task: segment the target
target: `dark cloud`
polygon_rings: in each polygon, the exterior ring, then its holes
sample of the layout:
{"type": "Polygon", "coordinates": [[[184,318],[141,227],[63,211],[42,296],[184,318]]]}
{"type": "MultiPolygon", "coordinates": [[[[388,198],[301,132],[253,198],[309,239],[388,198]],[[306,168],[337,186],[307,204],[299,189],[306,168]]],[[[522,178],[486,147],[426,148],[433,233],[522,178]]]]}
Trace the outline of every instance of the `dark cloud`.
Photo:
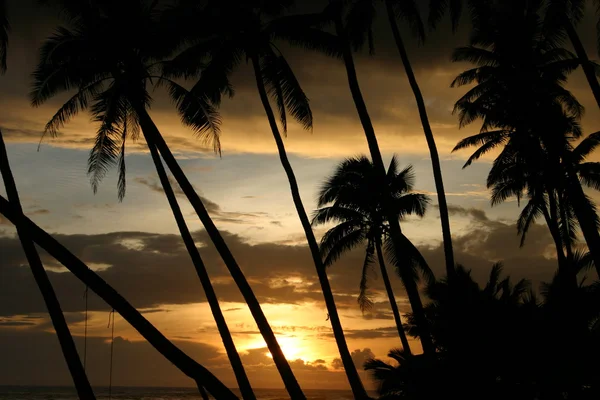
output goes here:
{"type": "MultiPolygon", "coordinates": [[[[143,309],[161,308],[162,304],[183,304],[205,302],[204,296],[180,236],[137,232],[117,232],[98,235],[54,235],[64,244],[87,263],[137,307],[143,309]]],[[[503,262],[505,271],[515,279],[530,278],[535,288],[542,281],[550,279],[556,268],[551,237],[544,225],[535,224],[531,226],[525,247],[519,248],[519,239],[515,225],[495,220],[489,220],[483,212],[452,207],[453,212],[467,213],[473,223],[466,234],[454,238],[456,261],[473,270],[474,278],[485,281],[493,262],[503,262]]],[[[284,303],[322,302],[322,295],[307,246],[289,246],[271,243],[251,245],[245,242],[239,236],[223,232],[224,237],[261,302],[277,304],[284,303]]],[[[0,251],[3,261],[0,265],[0,316],[22,315],[45,312],[44,306],[28,267],[18,240],[13,236],[2,236],[0,240],[0,251]]],[[[356,299],[364,250],[356,248],[329,269],[329,275],[339,309],[357,310],[356,299]]],[[[204,231],[193,234],[221,302],[243,302],[241,295],[204,231]]],[[[61,272],[57,263],[41,251],[45,264],[53,269],[47,271],[66,311],[82,311],[84,286],[69,273],[61,272]]],[[[442,246],[421,247],[422,252],[437,276],[443,276],[444,256],[442,246]]],[[[385,301],[381,301],[366,319],[390,319],[389,308],[385,301]]],[[[391,274],[401,312],[408,312],[408,305],[402,301],[404,294],[396,274],[391,274]]],[[[89,300],[89,310],[106,310],[107,306],[91,293],[89,300]]],[[[380,279],[373,279],[371,287],[374,295],[385,296],[380,279]]]]}
{"type": "MultiPolygon", "coordinates": [[[[449,204],[448,209],[449,215],[454,216],[458,215],[468,217],[474,218],[473,219],[478,222],[485,222],[489,221],[489,220],[484,210],[476,208],[465,208],[461,206],[449,204]]],[[[433,206],[439,209],[438,205],[433,206]]]]}
{"type": "MultiPolygon", "coordinates": [[[[351,352],[351,356],[354,363],[356,367],[361,371],[365,362],[366,361],[371,358],[375,358],[375,355],[370,348],[364,348],[363,350],[357,349],[351,352]]],[[[340,370],[344,368],[341,359],[337,358],[332,361],[332,368],[340,370]]]]}

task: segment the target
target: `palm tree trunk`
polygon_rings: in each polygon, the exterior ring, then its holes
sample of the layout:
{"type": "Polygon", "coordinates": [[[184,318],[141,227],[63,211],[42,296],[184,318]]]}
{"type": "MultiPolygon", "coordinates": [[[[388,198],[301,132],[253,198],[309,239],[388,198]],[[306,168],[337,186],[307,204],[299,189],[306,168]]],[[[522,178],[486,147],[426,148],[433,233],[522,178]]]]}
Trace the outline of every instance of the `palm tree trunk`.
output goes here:
{"type": "Polygon", "coordinates": [[[137,110],[140,120],[140,125],[149,146],[156,146],[168,167],[193,207],[234,280],[246,302],[263,338],[267,345],[286,388],[292,399],[297,400],[306,399],[285,357],[252,289],[216,226],[210,217],[200,198],[177,162],[156,126],[144,108],[137,110]]]}
{"type": "Polygon", "coordinates": [[[376,249],[382,277],[386,290],[391,307],[394,318],[398,331],[398,332],[404,351],[411,355],[411,350],[405,333],[402,325],[401,318],[395,298],[389,277],[387,273],[384,259],[380,243],[376,242],[376,249]]]}
{"type": "Polygon", "coordinates": [[[193,379],[198,385],[207,389],[214,398],[221,400],[238,400],[237,396],[204,367],[191,358],[172,343],[146,319],[125,299],[85,264],[51,236],[25,216],[17,212],[12,204],[0,195],[0,213],[16,226],[20,225],[34,242],[45,250],[71,272],[109,305],[113,308],[159,352],[186,375],[193,379]]]}
{"type": "Polygon", "coordinates": [[[572,201],[574,212],[577,219],[591,255],[598,275],[600,278],[600,236],[596,223],[597,215],[591,207],[581,185],[578,177],[572,168],[568,168],[567,175],[568,195],[572,201]]]}
{"type": "Polygon", "coordinates": [[[574,48],[578,58],[582,64],[582,68],[595,99],[598,106],[600,109],[600,85],[598,81],[594,67],[591,64],[584,47],[573,25],[567,16],[565,16],[564,21],[565,29],[574,48]]]}
{"type": "Polygon", "coordinates": [[[347,377],[355,399],[367,399],[368,397],[349,351],[331,288],[314,233],[302,202],[296,178],[287,156],[284,144],[279,131],[273,111],[270,105],[268,97],[260,71],[259,58],[252,54],[251,59],[255,75],[256,82],[259,94],[268,119],[271,130],[276,143],[280,159],[289,182],[294,204],[302,225],[316,269],[331,323],[334,336],[347,377]]]}
{"type": "Polygon", "coordinates": [[[415,97],[420,117],[430,154],[439,207],[443,238],[444,249],[446,265],[446,272],[449,279],[453,278],[455,274],[455,266],[449,216],[439,156],[435,140],[428,117],[426,108],[423,97],[415,76],[397,24],[392,4],[390,0],[386,0],[386,8],[395,41],[406,72],[409,83],[415,97]]]}
{"type": "MultiPolygon", "coordinates": [[[[564,251],[563,242],[561,237],[560,230],[557,223],[558,219],[552,215],[555,212],[549,212],[545,206],[542,211],[547,225],[552,237],[556,248],[559,270],[563,270],[567,264],[567,260],[565,256],[564,251]]],[[[548,190],[549,201],[549,205],[550,209],[553,209],[553,202],[550,200],[552,199],[551,190],[548,190]]]]}
{"type": "MultiPolygon", "coordinates": [[[[15,224],[18,236],[36,282],[44,300],[69,370],[77,392],[80,399],[96,399],[79,356],[67,323],[65,319],[58,299],[43,265],[34,243],[28,233],[27,229],[20,224],[15,224]]],[[[8,198],[17,214],[23,214],[18,192],[10,167],[4,141],[0,130],[0,168],[8,198]]]]}
{"type": "MultiPolygon", "coordinates": [[[[340,40],[340,44],[342,48],[344,62],[350,89],[367,141],[373,163],[380,172],[380,176],[383,184],[386,174],[385,169],[375,133],[364,99],[361,92],[356,73],[352,53],[340,15],[338,15],[335,22],[336,32],[340,40]]],[[[426,319],[418,288],[415,282],[407,272],[405,268],[400,268],[401,277],[403,281],[416,320],[423,349],[425,353],[434,353],[435,349],[430,335],[428,323],[426,319]]],[[[397,217],[388,211],[389,207],[384,204],[386,215],[390,225],[390,236],[396,250],[399,254],[402,247],[401,242],[402,235],[397,217]]]]}
{"type": "Polygon", "coordinates": [[[182,238],[194,265],[196,272],[204,290],[212,313],[236,378],[241,393],[244,400],[256,400],[256,397],[251,386],[223,314],[220,307],[219,302],[209,277],[208,273],[186,223],[167,175],[156,147],[149,146],[150,152],[154,163],[162,186],[171,208],[182,238]]]}

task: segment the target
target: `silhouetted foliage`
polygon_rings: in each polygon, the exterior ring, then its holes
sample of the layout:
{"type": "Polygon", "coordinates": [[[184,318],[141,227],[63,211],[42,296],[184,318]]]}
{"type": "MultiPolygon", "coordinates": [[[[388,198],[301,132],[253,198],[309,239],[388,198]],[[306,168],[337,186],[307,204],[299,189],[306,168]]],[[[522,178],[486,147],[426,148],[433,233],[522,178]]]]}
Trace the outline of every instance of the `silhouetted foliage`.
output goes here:
{"type": "MultiPolygon", "coordinates": [[[[542,301],[532,292],[527,281],[522,280],[513,284],[509,277],[503,278],[501,264],[492,267],[487,284],[482,288],[473,280],[469,271],[459,265],[456,278],[451,284],[445,279],[429,285],[426,290],[431,302],[425,308],[437,350],[435,356],[411,356],[394,350],[388,355],[396,361],[396,366],[380,360],[369,360],[365,365],[379,384],[379,393],[384,398],[433,400],[441,397],[471,399],[593,399],[600,393],[600,366],[595,361],[600,354],[600,345],[597,325],[600,309],[598,283],[587,286],[578,286],[576,298],[563,296],[557,279],[544,286],[542,301]],[[570,315],[564,306],[565,298],[569,302],[568,309],[580,311],[570,315]]],[[[408,331],[411,335],[419,334],[410,315],[408,331]]]]}

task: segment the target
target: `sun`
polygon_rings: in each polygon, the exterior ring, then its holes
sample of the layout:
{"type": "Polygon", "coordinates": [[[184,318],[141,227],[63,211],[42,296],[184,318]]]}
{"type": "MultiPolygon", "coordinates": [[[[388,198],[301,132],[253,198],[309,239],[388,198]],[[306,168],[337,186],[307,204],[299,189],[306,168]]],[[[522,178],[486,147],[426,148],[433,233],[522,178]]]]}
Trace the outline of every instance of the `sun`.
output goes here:
{"type": "MultiPolygon", "coordinates": [[[[305,357],[304,350],[297,337],[278,337],[277,340],[285,356],[289,360],[293,360],[302,359],[306,362],[305,357]]],[[[272,354],[267,351],[265,356],[272,358],[272,354]]]]}

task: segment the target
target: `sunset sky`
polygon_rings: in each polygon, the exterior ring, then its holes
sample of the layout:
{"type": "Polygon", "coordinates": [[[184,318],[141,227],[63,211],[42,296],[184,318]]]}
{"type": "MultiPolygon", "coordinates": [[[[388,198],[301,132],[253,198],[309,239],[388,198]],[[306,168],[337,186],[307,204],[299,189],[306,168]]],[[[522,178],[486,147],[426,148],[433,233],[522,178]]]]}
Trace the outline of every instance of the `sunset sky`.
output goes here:
{"type": "MultiPolygon", "coordinates": [[[[45,138],[38,152],[38,143],[45,124],[66,97],[60,97],[37,109],[30,108],[28,94],[39,45],[58,22],[32,0],[8,0],[12,28],[7,75],[0,77],[0,126],[6,139],[9,157],[26,214],[58,239],[109,282],[175,343],[231,386],[237,386],[202,290],[180,237],[143,141],[128,143],[126,199],[118,203],[115,170],[111,171],[94,196],[85,169],[96,128],[85,113],[71,122],[57,139],[45,138]]],[[[158,89],[150,112],[209,211],[252,286],[303,388],[347,388],[312,261],[248,66],[244,65],[233,78],[237,96],[223,103],[222,158],[215,155],[184,128],[164,92],[158,89]]],[[[446,22],[420,48],[409,38],[409,52],[423,92],[441,156],[457,261],[472,269],[474,277],[484,280],[493,262],[501,261],[514,280],[527,277],[536,285],[552,276],[556,265],[550,235],[543,225],[532,226],[526,246],[520,249],[515,222],[519,210],[515,201],[491,209],[485,182],[491,157],[462,170],[468,152],[450,153],[457,140],[478,131],[478,123],[460,130],[451,108],[466,88],[449,88],[454,77],[468,66],[450,63],[451,49],[466,44],[466,30],[453,36],[446,22]]],[[[415,103],[384,18],[379,18],[375,56],[356,55],[359,78],[386,162],[396,153],[402,166],[414,165],[417,190],[431,195],[431,204],[425,219],[409,219],[401,224],[407,236],[417,244],[437,276],[443,275],[443,248],[431,166],[415,103]]],[[[310,100],[315,119],[313,133],[292,124],[285,142],[308,213],[314,211],[318,187],[342,158],[368,152],[348,88],[342,62],[284,46],[283,50],[310,100]]],[[[0,384],[68,385],[71,381],[44,306],[11,224],[0,216],[0,384]]],[[[372,277],[377,302],[373,312],[362,315],[356,302],[364,249],[358,249],[331,267],[329,274],[350,349],[357,366],[371,356],[384,358],[389,349],[400,345],[380,278],[372,277]]],[[[283,387],[273,363],[237,289],[184,196],[179,196],[189,226],[193,231],[252,384],[257,387],[283,387]]],[[[114,385],[186,386],[193,383],[154,351],[120,316],[116,316],[114,385]]],[[[90,300],[87,366],[92,385],[107,385],[110,331],[107,327],[110,309],[92,294],[90,300]]],[[[84,313],[84,286],[42,251],[43,258],[81,352],[83,343],[84,313]]],[[[600,120],[581,72],[575,72],[568,86],[590,112],[584,119],[585,133],[592,133],[600,120]]],[[[596,58],[594,24],[590,17],[579,27],[591,58],[596,58]]],[[[409,311],[398,277],[392,276],[401,311],[409,311]]],[[[365,374],[365,385],[373,385],[365,374]]]]}

